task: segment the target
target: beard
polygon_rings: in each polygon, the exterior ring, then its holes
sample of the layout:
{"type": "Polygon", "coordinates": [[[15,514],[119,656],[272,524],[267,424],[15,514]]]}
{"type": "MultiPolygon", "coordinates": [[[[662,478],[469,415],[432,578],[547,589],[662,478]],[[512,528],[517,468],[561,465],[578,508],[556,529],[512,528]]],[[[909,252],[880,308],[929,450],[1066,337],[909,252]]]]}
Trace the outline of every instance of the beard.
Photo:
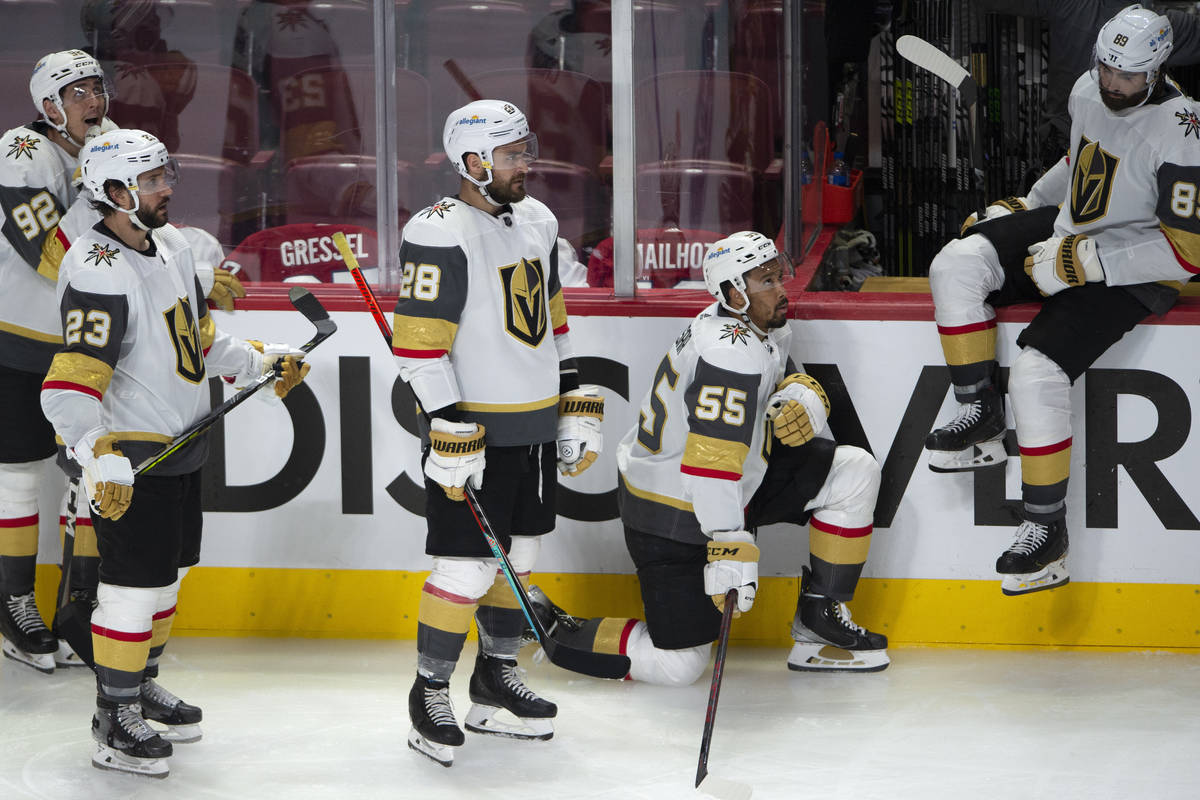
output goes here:
{"type": "Polygon", "coordinates": [[[168,214],[167,205],[163,204],[153,211],[150,211],[143,206],[137,210],[136,215],[139,221],[148,228],[153,230],[160,228],[168,222],[168,214]]]}
{"type": "Polygon", "coordinates": [[[500,184],[493,180],[492,184],[487,187],[488,194],[494,201],[502,205],[519,202],[527,196],[523,178],[519,179],[514,178],[504,184],[500,184]]]}
{"type": "Polygon", "coordinates": [[[1149,86],[1145,91],[1132,95],[1126,95],[1110,94],[1101,89],[1100,94],[1103,104],[1111,111],[1122,111],[1137,106],[1145,100],[1150,92],[1149,86]]]}

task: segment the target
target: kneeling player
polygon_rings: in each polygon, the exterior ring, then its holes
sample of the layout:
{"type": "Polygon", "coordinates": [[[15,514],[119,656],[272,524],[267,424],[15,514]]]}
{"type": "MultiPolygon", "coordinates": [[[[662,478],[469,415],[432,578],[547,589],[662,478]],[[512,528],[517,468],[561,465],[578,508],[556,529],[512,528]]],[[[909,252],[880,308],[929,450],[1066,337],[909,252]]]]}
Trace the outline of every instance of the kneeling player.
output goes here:
{"type": "Polygon", "coordinates": [[[852,598],[867,555],[880,476],[876,460],[861,448],[836,445],[827,432],[828,399],[816,380],[796,370],[788,355],[791,334],[786,324],[788,302],[783,282],[791,266],[769,239],[755,232],[738,232],[712,245],[704,264],[705,285],[717,301],[693,320],[661,361],[635,426],[618,448],[620,506],[627,546],[638,570],[646,621],[614,618],[576,619],[555,606],[539,591],[531,591],[555,636],[578,647],[627,655],[631,662],[630,678],[679,687],[694,682],[707,667],[711,643],[717,638],[726,591],[737,588],[739,612],[751,610],[758,582],[758,552],[753,531],[757,526],[780,522],[809,525],[811,568],[804,568],[792,633],[795,642],[787,666],[800,671],[878,671],[889,665],[886,637],[854,624],[844,603],[852,598]]]}

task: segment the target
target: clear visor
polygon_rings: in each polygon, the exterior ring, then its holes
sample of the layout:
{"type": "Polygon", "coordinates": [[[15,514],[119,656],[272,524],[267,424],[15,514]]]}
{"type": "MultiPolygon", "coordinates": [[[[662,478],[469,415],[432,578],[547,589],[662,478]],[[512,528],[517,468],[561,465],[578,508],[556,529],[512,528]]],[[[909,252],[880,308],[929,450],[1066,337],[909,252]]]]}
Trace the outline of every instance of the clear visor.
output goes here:
{"type": "Polygon", "coordinates": [[[537,134],[530,133],[525,137],[518,141],[496,147],[492,153],[492,163],[484,167],[497,170],[510,170],[528,166],[539,157],[537,134]]]}
{"type": "Polygon", "coordinates": [[[179,181],[179,175],[178,164],[174,158],[170,158],[164,166],[139,175],[137,180],[139,192],[143,194],[155,194],[176,186],[179,181]]]}
{"type": "Polygon", "coordinates": [[[79,81],[64,88],[61,92],[61,96],[64,107],[86,103],[94,99],[110,102],[114,96],[112,88],[106,80],[95,78],[79,81]]]}
{"type": "Polygon", "coordinates": [[[1147,86],[1149,77],[1147,73],[1142,71],[1124,71],[1104,62],[1103,58],[1097,57],[1094,66],[1096,78],[1104,90],[1130,93],[1144,90],[1147,86]]]}
{"type": "Polygon", "coordinates": [[[744,274],[743,279],[746,285],[746,295],[752,295],[760,292],[774,291],[795,275],[790,256],[785,252],[780,252],[775,258],[765,262],[744,274]]]}

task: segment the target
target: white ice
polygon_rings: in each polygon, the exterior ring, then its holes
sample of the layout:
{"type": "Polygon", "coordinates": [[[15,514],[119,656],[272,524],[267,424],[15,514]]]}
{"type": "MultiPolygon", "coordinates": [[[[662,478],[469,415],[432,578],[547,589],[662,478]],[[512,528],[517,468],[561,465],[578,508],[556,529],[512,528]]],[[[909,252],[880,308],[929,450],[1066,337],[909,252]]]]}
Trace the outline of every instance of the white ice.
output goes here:
{"type": "MultiPolygon", "coordinates": [[[[411,798],[417,800],[500,797],[643,799],[699,798],[693,786],[711,674],[684,690],[588,679],[521,655],[529,685],[560,706],[555,737],[550,742],[528,743],[468,734],[452,768],[445,769],[407,749],[407,695],[415,672],[413,642],[176,638],[168,647],[159,682],[205,711],[203,741],[175,747],[170,777],[162,781],[98,771],[90,765],[89,721],[94,702],[94,679],[83,669],[43,676],[8,660],[0,661],[0,799],[217,798],[411,798]]],[[[1200,797],[1200,654],[893,648],[891,668],[871,675],[801,674],[785,669],[786,648],[730,650],[709,761],[712,775],[752,786],[755,798],[990,798],[1020,800],[1182,799],[1200,797]]],[[[468,642],[451,693],[460,722],[469,707],[466,688],[475,645],[468,642]]]]}

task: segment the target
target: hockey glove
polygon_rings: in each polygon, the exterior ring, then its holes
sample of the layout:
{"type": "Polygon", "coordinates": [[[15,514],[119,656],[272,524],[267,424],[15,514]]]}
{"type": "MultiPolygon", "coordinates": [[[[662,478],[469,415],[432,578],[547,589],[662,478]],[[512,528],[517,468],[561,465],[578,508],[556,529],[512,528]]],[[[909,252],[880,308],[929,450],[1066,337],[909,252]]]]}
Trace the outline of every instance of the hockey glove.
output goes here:
{"type": "Polygon", "coordinates": [[[965,236],[968,230],[978,222],[993,219],[1012,214],[1017,211],[1028,210],[1027,199],[1023,197],[1009,197],[993,202],[984,208],[982,219],[977,212],[973,212],[962,224],[960,228],[960,237],[965,236]]]}
{"type": "Polygon", "coordinates": [[[735,617],[750,610],[754,602],[758,579],[759,548],[755,545],[753,535],[746,531],[715,531],[708,546],[708,562],[704,568],[704,591],[710,596],[719,611],[724,612],[725,594],[732,588],[738,589],[737,608],[734,613],[735,617]]]}
{"type": "Polygon", "coordinates": [[[431,421],[430,440],[430,450],[424,465],[424,474],[442,487],[447,497],[454,501],[462,501],[465,497],[465,485],[469,479],[475,491],[482,488],[485,465],[485,427],[472,422],[452,422],[434,417],[431,421]]]}
{"type": "Polygon", "coordinates": [[[195,272],[207,299],[216,307],[229,312],[233,312],[235,298],[246,298],[246,290],[234,273],[223,269],[197,264],[195,272]]]}
{"type": "Polygon", "coordinates": [[[829,401],[821,385],[810,376],[800,373],[795,373],[786,377],[767,401],[766,417],[772,421],[775,436],[786,446],[802,446],[825,430],[830,409],[829,401]]]}
{"type": "Polygon", "coordinates": [[[282,399],[303,380],[310,370],[310,365],[299,360],[305,353],[286,344],[275,344],[265,343],[255,340],[247,340],[248,364],[235,380],[235,385],[239,388],[253,382],[263,375],[274,373],[277,378],[274,383],[274,394],[265,394],[260,391],[257,395],[267,400],[282,399]]]}
{"type": "Polygon", "coordinates": [[[558,468],[562,474],[573,477],[580,474],[595,462],[602,448],[601,424],[604,412],[604,398],[601,394],[598,386],[587,384],[560,397],[557,437],[558,455],[558,468]]]}
{"type": "Polygon", "coordinates": [[[1087,282],[1104,282],[1105,274],[1094,241],[1082,234],[1073,234],[1063,237],[1052,237],[1029,247],[1030,256],[1025,259],[1025,270],[1043,296],[1051,296],[1064,289],[1080,286],[1087,282]]]}
{"type": "Polygon", "coordinates": [[[134,477],[131,462],[121,453],[115,436],[106,433],[101,429],[95,429],[84,436],[71,451],[71,456],[79,463],[82,470],[85,491],[92,509],[102,517],[115,521],[125,514],[132,501],[134,477]]]}

